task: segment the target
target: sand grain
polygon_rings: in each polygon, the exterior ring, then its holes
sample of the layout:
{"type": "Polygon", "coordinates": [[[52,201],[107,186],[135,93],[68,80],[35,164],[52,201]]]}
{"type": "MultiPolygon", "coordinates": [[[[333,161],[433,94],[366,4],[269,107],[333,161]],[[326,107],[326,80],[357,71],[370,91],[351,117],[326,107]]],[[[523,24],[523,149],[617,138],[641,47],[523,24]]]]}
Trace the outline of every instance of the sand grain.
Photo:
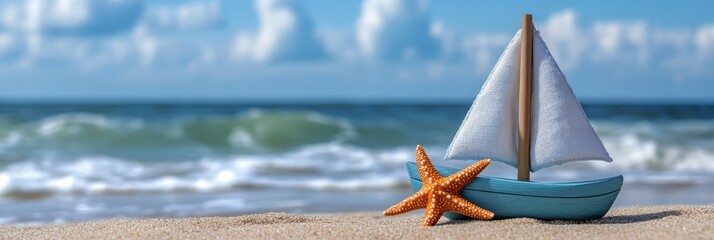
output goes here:
{"type": "Polygon", "coordinates": [[[687,239],[714,239],[714,205],[708,206],[675,206],[635,207],[611,210],[606,217],[596,220],[579,222],[559,221],[544,221],[532,219],[514,219],[491,221],[452,221],[442,218],[436,226],[428,228],[418,227],[422,216],[415,214],[393,217],[384,217],[376,212],[317,215],[300,215],[280,213],[273,213],[228,217],[212,217],[165,219],[114,219],[101,221],[25,227],[0,226],[0,239],[239,239],[294,238],[389,239],[452,239],[495,238],[578,239],[660,239],[664,238],[687,239]]]}

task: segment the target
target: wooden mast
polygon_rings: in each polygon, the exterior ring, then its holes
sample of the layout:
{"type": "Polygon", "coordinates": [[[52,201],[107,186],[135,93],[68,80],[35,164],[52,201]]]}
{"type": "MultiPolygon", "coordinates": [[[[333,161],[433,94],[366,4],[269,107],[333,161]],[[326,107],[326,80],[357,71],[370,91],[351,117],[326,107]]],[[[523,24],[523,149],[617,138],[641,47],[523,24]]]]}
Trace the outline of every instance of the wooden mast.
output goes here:
{"type": "Polygon", "coordinates": [[[534,29],[532,23],[532,14],[524,14],[522,18],[521,43],[520,66],[519,108],[518,119],[518,181],[530,181],[530,163],[531,129],[531,114],[532,92],[533,62],[533,33],[534,29]]]}

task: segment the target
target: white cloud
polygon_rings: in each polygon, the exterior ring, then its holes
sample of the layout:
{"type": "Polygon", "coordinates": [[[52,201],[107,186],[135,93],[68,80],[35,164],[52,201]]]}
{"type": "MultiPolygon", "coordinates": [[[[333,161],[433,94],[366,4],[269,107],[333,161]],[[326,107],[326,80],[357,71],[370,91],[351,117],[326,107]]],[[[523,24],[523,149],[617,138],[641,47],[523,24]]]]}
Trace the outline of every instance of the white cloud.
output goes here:
{"type": "Polygon", "coordinates": [[[307,14],[297,3],[291,0],[256,0],[256,8],[259,19],[259,28],[257,33],[253,34],[239,34],[234,41],[234,54],[237,59],[246,59],[258,62],[280,62],[300,60],[312,60],[326,58],[325,50],[323,44],[316,36],[312,23],[307,14]]]}
{"type": "Polygon", "coordinates": [[[211,27],[222,21],[217,2],[213,1],[190,2],[176,5],[154,5],[151,9],[163,9],[169,16],[156,24],[162,24],[150,26],[147,21],[156,12],[144,12],[144,2],[129,0],[53,0],[47,1],[31,0],[29,1],[0,4],[0,60],[16,64],[7,64],[3,67],[37,68],[69,67],[83,71],[102,68],[133,67],[140,66],[150,68],[172,67],[184,69],[195,62],[216,59],[215,54],[208,54],[207,47],[196,43],[196,39],[172,37],[163,31],[163,35],[155,30],[170,30],[179,29],[192,30],[211,27]]]}
{"type": "MultiPolygon", "coordinates": [[[[631,72],[639,70],[626,70],[635,68],[648,71],[656,71],[667,74],[679,79],[705,74],[714,74],[709,66],[714,58],[714,24],[705,24],[692,31],[685,28],[657,28],[643,20],[628,21],[612,20],[596,20],[590,25],[579,23],[577,11],[566,9],[541,18],[544,20],[536,19],[536,25],[554,57],[563,70],[570,71],[595,64],[605,65],[631,72]]],[[[490,70],[513,33],[476,33],[462,37],[459,41],[463,44],[460,49],[466,60],[474,63],[477,73],[482,73],[490,70]]]]}
{"type": "MultiPolygon", "coordinates": [[[[36,67],[73,66],[79,69],[100,69],[104,67],[138,67],[146,70],[179,69],[184,70],[193,67],[209,69],[232,64],[231,58],[259,63],[305,61],[328,58],[346,66],[371,66],[370,60],[395,61],[402,77],[412,79],[443,78],[459,68],[459,74],[470,71],[479,76],[489,71],[518,27],[513,25],[508,31],[488,33],[481,32],[457,33],[449,28],[449,23],[432,20],[425,1],[415,0],[365,0],[356,25],[330,29],[314,27],[307,13],[295,0],[255,0],[259,26],[255,32],[243,32],[230,39],[223,39],[219,36],[207,41],[200,36],[174,35],[174,30],[215,30],[224,23],[220,2],[216,0],[193,0],[181,3],[145,5],[146,1],[116,0],[30,0],[0,4],[0,59],[6,69],[13,66],[36,67]],[[412,67],[425,62],[427,67],[412,67]],[[425,59],[430,61],[407,61],[412,59],[425,59]],[[227,47],[233,51],[221,51],[227,47]],[[13,61],[19,64],[4,64],[13,61]]],[[[633,72],[646,70],[675,75],[690,74],[679,78],[714,73],[709,67],[714,59],[714,23],[691,28],[659,28],[646,21],[597,20],[585,24],[578,21],[578,12],[567,9],[536,18],[536,24],[554,56],[564,70],[576,72],[580,68],[596,65],[622,69],[633,72]]]]}
{"type": "Polygon", "coordinates": [[[350,28],[346,29],[319,29],[318,35],[324,44],[325,50],[330,57],[341,60],[352,61],[358,60],[362,58],[362,55],[360,51],[356,46],[356,42],[354,38],[354,32],[350,28]]]}
{"type": "Polygon", "coordinates": [[[512,36],[504,33],[505,34],[478,34],[466,37],[463,39],[461,48],[466,56],[465,59],[474,62],[476,73],[481,73],[490,71],[497,59],[502,53],[512,36]]]}
{"type": "Polygon", "coordinates": [[[221,14],[221,7],[219,2],[214,0],[208,1],[194,1],[180,4],[177,6],[162,5],[149,7],[144,17],[143,22],[153,29],[162,30],[191,30],[215,28],[221,26],[224,20],[221,14]]]}
{"type": "Polygon", "coordinates": [[[427,10],[426,2],[417,0],[365,0],[362,6],[362,11],[357,23],[356,35],[358,44],[363,54],[369,58],[389,60],[412,59],[427,59],[439,57],[441,53],[441,45],[438,39],[438,34],[443,33],[443,26],[432,23],[427,10]]]}
{"type": "Polygon", "coordinates": [[[595,40],[595,44],[598,51],[594,52],[596,57],[604,55],[607,58],[614,58],[629,59],[641,64],[646,63],[649,59],[649,46],[651,33],[646,22],[643,21],[629,22],[607,21],[609,22],[595,22],[592,28],[592,35],[595,40]]]}
{"type": "Polygon", "coordinates": [[[714,54],[714,27],[705,25],[701,27],[694,33],[685,29],[668,29],[652,27],[645,20],[629,21],[610,20],[606,21],[596,21],[590,26],[578,24],[576,11],[571,10],[566,10],[552,14],[543,24],[537,26],[554,56],[563,69],[569,69],[595,62],[603,63],[634,64],[641,66],[670,68],[674,71],[685,70],[692,70],[691,66],[701,65],[701,60],[714,54]]]}
{"type": "Polygon", "coordinates": [[[136,24],[143,10],[143,4],[137,1],[127,0],[31,0],[7,2],[0,5],[0,33],[3,37],[0,41],[0,56],[6,61],[15,62],[9,66],[18,66],[23,68],[38,67],[69,66],[84,69],[115,58],[107,55],[113,53],[111,44],[116,45],[117,39],[122,38],[122,33],[130,31],[136,24]]]}
{"type": "Polygon", "coordinates": [[[714,70],[711,66],[714,60],[714,24],[704,24],[693,31],[687,30],[674,30],[660,31],[655,34],[655,40],[668,46],[662,54],[662,59],[664,68],[674,71],[675,78],[681,81],[691,76],[695,76],[714,75],[714,70]]]}
{"type": "Polygon", "coordinates": [[[549,48],[561,67],[566,69],[571,67],[577,65],[584,51],[588,49],[590,33],[586,31],[581,31],[581,27],[576,24],[577,17],[575,12],[571,10],[566,10],[552,15],[540,26],[536,25],[545,41],[547,42],[549,48]]]}
{"type": "MultiPolygon", "coordinates": [[[[158,70],[165,69],[172,69],[191,70],[198,65],[205,65],[215,62],[221,52],[217,52],[216,49],[221,49],[222,45],[214,43],[208,44],[190,39],[175,38],[153,32],[148,27],[140,26],[133,31],[131,35],[119,41],[123,43],[129,48],[129,52],[126,54],[128,59],[139,60],[134,63],[124,63],[127,64],[136,64],[146,69],[158,70]]],[[[221,43],[226,44],[226,42],[221,43]]]]}
{"type": "Polygon", "coordinates": [[[1,6],[0,28],[13,31],[40,32],[51,34],[72,35],[72,34],[93,35],[113,34],[132,28],[142,13],[143,5],[139,2],[131,0],[27,0],[29,1],[7,3],[1,6]]]}
{"type": "Polygon", "coordinates": [[[150,65],[153,63],[157,53],[158,45],[158,40],[154,37],[148,34],[146,28],[139,28],[133,32],[131,38],[140,59],[142,65],[150,65]]]}
{"type": "Polygon", "coordinates": [[[709,56],[714,55],[714,24],[703,26],[697,30],[695,37],[695,43],[698,49],[701,56],[709,56]]]}
{"type": "Polygon", "coordinates": [[[577,13],[571,9],[567,9],[548,16],[544,22],[540,23],[536,22],[536,25],[554,57],[562,69],[570,69],[580,65],[582,61],[589,59],[598,59],[603,60],[615,57],[619,57],[622,53],[623,41],[625,38],[624,34],[629,33],[629,28],[625,29],[628,24],[615,21],[605,22],[596,22],[592,27],[582,26],[578,23],[577,13]]]}

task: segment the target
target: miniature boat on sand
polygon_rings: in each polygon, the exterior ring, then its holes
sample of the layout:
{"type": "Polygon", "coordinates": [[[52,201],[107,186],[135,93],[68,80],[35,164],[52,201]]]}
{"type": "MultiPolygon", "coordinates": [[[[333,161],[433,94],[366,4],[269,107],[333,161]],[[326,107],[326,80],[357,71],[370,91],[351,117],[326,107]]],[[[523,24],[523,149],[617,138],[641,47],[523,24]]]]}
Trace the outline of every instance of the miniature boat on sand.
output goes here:
{"type": "MultiPolygon", "coordinates": [[[[589,181],[562,183],[556,183],[530,182],[490,177],[478,177],[463,189],[461,196],[478,206],[493,212],[496,219],[523,217],[551,220],[584,220],[600,218],[606,214],[615,200],[622,185],[623,177],[618,176],[609,178],[589,181]]],[[[407,166],[413,190],[418,191],[422,186],[417,167],[415,163],[408,163],[407,166]]],[[[456,173],[459,169],[435,166],[438,172],[444,177],[456,173]]],[[[444,215],[450,219],[462,219],[467,217],[454,213],[448,213],[444,215]]]]}
{"type": "MultiPolygon", "coordinates": [[[[525,217],[550,220],[583,220],[600,218],[606,214],[615,200],[621,188],[623,180],[622,176],[582,182],[556,183],[530,182],[530,172],[569,162],[591,160],[612,161],[590,123],[557,64],[533,24],[531,15],[525,14],[522,28],[513,38],[498,61],[475,100],[446,152],[446,160],[478,160],[486,158],[505,163],[518,168],[518,180],[487,177],[478,177],[463,189],[461,194],[465,199],[495,214],[495,218],[506,218],[525,217]]],[[[406,163],[413,190],[418,192],[422,183],[415,163],[406,163]]],[[[453,174],[457,169],[435,166],[442,176],[453,174]]],[[[447,217],[453,219],[465,217],[454,213],[447,213],[447,217]]]]}

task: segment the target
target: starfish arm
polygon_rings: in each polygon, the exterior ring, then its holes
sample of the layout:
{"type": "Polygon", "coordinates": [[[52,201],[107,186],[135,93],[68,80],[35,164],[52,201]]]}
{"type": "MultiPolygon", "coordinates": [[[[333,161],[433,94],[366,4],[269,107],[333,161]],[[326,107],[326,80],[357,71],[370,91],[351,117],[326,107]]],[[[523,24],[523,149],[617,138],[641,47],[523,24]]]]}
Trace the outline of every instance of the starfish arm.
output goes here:
{"type": "Polygon", "coordinates": [[[454,212],[470,217],[477,219],[485,220],[489,220],[493,219],[494,215],[493,213],[489,211],[479,207],[469,202],[461,197],[452,197],[449,199],[451,202],[451,204],[446,204],[447,211],[454,212]]]}
{"type": "Polygon", "coordinates": [[[422,227],[431,226],[435,225],[441,217],[443,215],[444,211],[442,206],[436,204],[436,198],[434,195],[429,201],[425,211],[425,214],[423,220],[421,224],[422,227]]]}
{"type": "Polygon", "coordinates": [[[432,164],[428,156],[424,150],[421,145],[417,145],[416,150],[416,160],[419,173],[422,180],[425,184],[431,184],[442,178],[442,177],[435,168],[432,164]]]}
{"type": "Polygon", "coordinates": [[[485,159],[474,164],[446,178],[442,177],[436,170],[422,147],[418,144],[416,150],[416,155],[418,170],[421,177],[423,185],[421,189],[415,194],[384,211],[384,215],[390,216],[400,214],[421,208],[426,208],[424,217],[421,226],[431,226],[435,225],[443,214],[447,211],[459,213],[474,218],[488,220],[493,218],[494,214],[471,203],[459,195],[462,189],[476,177],[490,163],[490,159],[485,159]]]}
{"type": "Polygon", "coordinates": [[[477,175],[483,171],[490,163],[490,159],[483,159],[475,164],[463,169],[447,178],[446,181],[448,183],[448,187],[447,191],[454,193],[459,192],[467,185],[475,179],[477,175]]]}
{"type": "Polygon", "coordinates": [[[387,209],[382,213],[387,216],[391,216],[401,214],[418,209],[426,207],[428,202],[426,191],[420,190],[420,191],[387,209]]]}

